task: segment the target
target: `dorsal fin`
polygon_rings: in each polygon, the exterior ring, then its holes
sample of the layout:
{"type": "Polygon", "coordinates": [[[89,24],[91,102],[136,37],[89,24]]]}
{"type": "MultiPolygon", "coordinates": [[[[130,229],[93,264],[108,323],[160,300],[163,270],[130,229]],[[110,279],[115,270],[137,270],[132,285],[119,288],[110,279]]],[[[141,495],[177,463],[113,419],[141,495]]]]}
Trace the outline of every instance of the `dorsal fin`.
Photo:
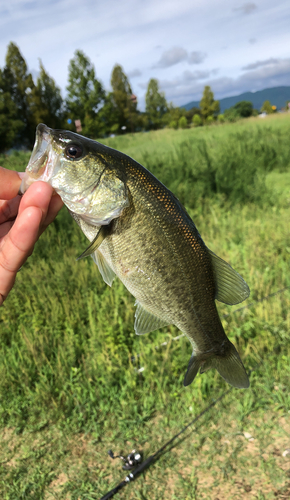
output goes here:
{"type": "Polygon", "coordinates": [[[136,302],[137,307],[135,313],[135,321],[134,325],[135,333],[139,335],[145,334],[163,327],[169,325],[170,323],[164,320],[149,312],[137,301],[136,302]]]}
{"type": "Polygon", "coordinates": [[[212,262],[216,288],[216,294],[215,298],[221,302],[226,304],[231,305],[237,304],[245,300],[250,295],[250,290],[247,284],[241,276],[226,262],[222,259],[216,255],[209,249],[208,250],[212,262]]]}

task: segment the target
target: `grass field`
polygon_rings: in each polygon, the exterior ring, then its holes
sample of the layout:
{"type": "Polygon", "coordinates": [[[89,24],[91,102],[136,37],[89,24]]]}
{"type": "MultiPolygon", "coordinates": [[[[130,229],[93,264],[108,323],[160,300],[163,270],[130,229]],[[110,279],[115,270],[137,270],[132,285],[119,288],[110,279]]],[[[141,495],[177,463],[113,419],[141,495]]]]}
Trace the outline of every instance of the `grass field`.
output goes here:
{"type": "MultiPolygon", "coordinates": [[[[56,220],[37,243],[34,253],[19,272],[15,287],[0,311],[0,497],[6,500],[27,499],[97,500],[125,477],[120,461],[109,458],[107,450],[128,455],[134,447],[143,451],[145,458],[156,451],[229,387],[214,370],[197,377],[193,384],[184,389],[183,379],[191,353],[189,342],[184,338],[172,340],[181,333],[173,326],[144,336],[134,334],[134,299],[117,279],[111,289],[103,282],[91,258],[76,262],[76,257],[87,247],[87,240],[64,208],[56,220]]],[[[248,119],[234,124],[176,131],[168,130],[118,137],[103,141],[139,160],[175,193],[188,210],[208,247],[231,264],[247,281],[251,289],[251,298],[240,307],[255,301],[253,305],[234,313],[239,306],[218,305],[226,333],[238,348],[247,369],[252,370],[249,390],[233,389],[191,427],[141,476],[118,493],[116,499],[285,499],[290,497],[290,454],[284,453],[290,446],[290,291],[286,290],[259,302],[261,298],[290,286],[289,262],[290,258],[290,115],[275,115],[264,120],[248,119]]],[[[0,158],[0,165],[24,171],[29,155],[22,153],[0,158]]]]}

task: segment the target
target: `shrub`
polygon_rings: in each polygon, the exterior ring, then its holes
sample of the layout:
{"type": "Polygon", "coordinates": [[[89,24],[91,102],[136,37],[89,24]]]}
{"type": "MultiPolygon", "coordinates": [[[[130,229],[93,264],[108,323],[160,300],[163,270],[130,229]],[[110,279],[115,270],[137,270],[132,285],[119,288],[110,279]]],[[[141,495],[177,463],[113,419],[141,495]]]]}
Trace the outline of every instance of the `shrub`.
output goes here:
{"type": "Polygon", "coordinates": [[[187,127],[187,120],[185,116],[183,116],[179,118],[178,123],[178,127],[182,129],[188,128],[187,127]]]}
{"type": "Polygon", "coordinates": [[[193,119],[192,117],[192,122],[195,127],[201,126],[202,124],[202,120],[199,114],[194,114],[193,119]]]}
{"type": "Polygon", "coordinates": [[[213,116],[208,116],[206,119],[206,123],[207,125],[211,125],[214,121],[214,120],[213,116]]]}
{"type": "Polygon", "coordinates": [[[178,122],[176,120],[172,120],[169,124],[169,128],[176,129],[178,128],[178,122]]]}

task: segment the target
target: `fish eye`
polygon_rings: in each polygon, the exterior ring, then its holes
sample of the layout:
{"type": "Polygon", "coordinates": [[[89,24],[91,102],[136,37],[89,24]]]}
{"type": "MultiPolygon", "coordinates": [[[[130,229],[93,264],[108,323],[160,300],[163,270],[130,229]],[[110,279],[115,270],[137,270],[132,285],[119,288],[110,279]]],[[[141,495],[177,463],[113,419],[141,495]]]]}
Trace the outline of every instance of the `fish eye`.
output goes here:
{"type": "Polygon", "coordinates": [[[66,156],[71,159],[77,159],[81,157],[83,153],[83,149],[81,146],[73,144],[71,144],[66,147],[65,152],[66,156]]]}

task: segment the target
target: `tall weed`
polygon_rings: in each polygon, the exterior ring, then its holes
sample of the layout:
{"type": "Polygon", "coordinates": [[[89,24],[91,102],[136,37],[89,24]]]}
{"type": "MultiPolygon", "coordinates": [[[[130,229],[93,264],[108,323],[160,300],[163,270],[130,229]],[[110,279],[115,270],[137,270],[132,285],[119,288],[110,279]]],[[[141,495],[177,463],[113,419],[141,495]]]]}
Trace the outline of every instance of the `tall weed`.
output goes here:
{"type": "Polygon", "coordinates": [[[188,207],[194,208],[202,199],[217,196],[232,203],[244,203],[251,202],[262,203],[270,201],[270,193],[266,187],[266,175],[279,165],[280,169],[285,169],[289,162],[289,157],[285,154],[278,160],[278,153],[276,145],[269,141],[270,131],[263,131],[258,129],[254,132],[245,130],[237,133],[231,133],[222,141],[218,141],[214,136],[209,138],[203,137],[188,139],[176,146],[174,152],[159,158],[144,155],[141,162],[168,187],[172,190],[183,203],[188,207]]]}

